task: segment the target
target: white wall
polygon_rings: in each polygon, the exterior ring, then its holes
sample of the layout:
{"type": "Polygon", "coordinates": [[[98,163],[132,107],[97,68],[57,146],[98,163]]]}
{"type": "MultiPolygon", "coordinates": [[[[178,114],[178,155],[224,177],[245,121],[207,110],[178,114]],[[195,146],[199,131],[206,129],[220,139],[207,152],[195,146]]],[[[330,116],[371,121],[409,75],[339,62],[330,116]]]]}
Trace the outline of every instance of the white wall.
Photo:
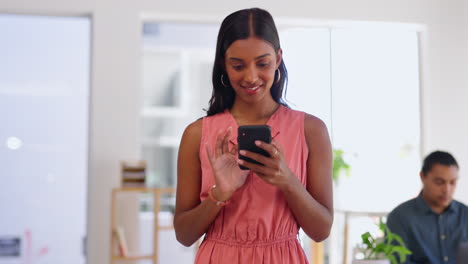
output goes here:
{"type": "MultiPolygon", "coordinates": [[[[427,25],[427,30],[422,36],[422,67],[423,150],[424,154],[436,148],[452,151],[458,159],[464,173],[468,164],[468,124],[465,117],[468,112],[468,105],[462,102],[468,95],[468,75],[464,74],[468,67],[468,55],[466,49],[468,45],[468,4],[463,0],[412,0],[333,0],[325,2],[316,0],[302,1],[297,0],[281,1],[249,1],[245,0],[226,2],[217,0],[189,1],[174,0],[170,1],[143,0],[139,1],[113,0],[0,0],[0,12],[17,13],[37,13],[49,15],[85,14],[93,16],[93,42],[90,140],[90,150],[88,254],[90,264],[102,264],[109,263],[109,246],[110,190],[119,184],[118,163],[119,159],[139,157],[139,147],[137,137],[139,133],[138,112],[140,91],[139,78],[140,25],[139,16],[141,12],[170,13],[202,18],[206,15],[222,18],[232,11],[242,8],[257,6],[270,10],[275,17],[298,17],[314,19],[341,20],[367,20],[415,23],[427,25]]],[[[458,190],[468,189],[468,176],[463,175],[458,190]]],[[[459,191],[457,197],[468,203],[468,193],[459,191]]]]}
{"type": "Polygon", "coordinates": [[[428,58],[427,65],[422,66],[428,70],[425,74],[428,78],[425,82],[423,92],[423,137],[424,155],[435,149],[442,149],[450,151],[458,161],[461,167],[459,183],[455,197],[468,204],[468,173],[468,121],[468,105],[466,101],[468,97],[468,77],[467,73],[468,67],[468,53],[467,49],[468,41],[468,1],[449,1],[451,5],[449,10],[442,11],[444,16],[434,21],[431,26],[434,30],[433,36],[428,36],[429,54],[433,58],[428,58]],[[426,85],[429,81],[431,85],[426,85]]]}

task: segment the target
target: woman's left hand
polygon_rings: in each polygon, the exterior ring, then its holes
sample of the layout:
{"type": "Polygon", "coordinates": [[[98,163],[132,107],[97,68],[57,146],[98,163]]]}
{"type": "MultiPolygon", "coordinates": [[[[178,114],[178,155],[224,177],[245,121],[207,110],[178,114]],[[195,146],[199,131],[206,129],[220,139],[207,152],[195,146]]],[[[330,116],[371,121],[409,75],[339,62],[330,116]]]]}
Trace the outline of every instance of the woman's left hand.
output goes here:
{"type": "Polygon", "coordinates": [[[248,168],[255,173],[261,178],[268,183],[281,188],[287,186],[290,182],[291,177],[294,177],[292,172],[287,165],[284,155],[284,150],[277,142],[273,140],[271,144],[261,141],[257,140],[255,143],[257,146],[263,149],[270,154],[270,158],[260,154],[259,154],[245,150],[241,150],[240,153],[242,155],[264,164],[264,166],[239,159],[238,163],[248,168]]]}

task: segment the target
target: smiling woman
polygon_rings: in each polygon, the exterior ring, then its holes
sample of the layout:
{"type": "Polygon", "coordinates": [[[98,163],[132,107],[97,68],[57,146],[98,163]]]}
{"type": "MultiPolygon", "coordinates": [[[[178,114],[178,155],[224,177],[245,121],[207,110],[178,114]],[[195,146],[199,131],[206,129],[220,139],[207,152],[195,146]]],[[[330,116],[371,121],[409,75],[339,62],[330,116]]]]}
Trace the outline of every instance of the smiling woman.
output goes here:
{"type": "Polygon", "coordinates": [[[321,241],[328,237],[333,219],[331,179],[332,161],[331,149],[327,128],[321,120],[311,115],[290,109],[282,98],[287,76],[277,31],[271,15],[264,10],[254,8],[238,11],[225,18],[219,31],[212,79],[213,93],[206,117],[195,121],[186,128],[180,145],[178,163],[177,197],[174,224],[177,238],[183,245],[190,246],[203,235],[206,235],[197,255],[195,263],[307,263],[307,258],[297,239],[299,228],[316,241],[321,241]],[[257,140],[255,144],[266,152],[268,156],[238,149],[237,134],[238,128],[245,125],[268,125],[271,129],[272,143],[257,140]],[[257,162],[238,159],[238,153],[257,162]],[[241,171],[240,165],[248,169],[241,171]]]}
{"type": "Polygon", "coordinates": [[[243,101],[239,100],[239,103],[244,101],[250,103],[254,103],[262,99],[266,96],[271,98],[269,88],[273,85],[276,70],[282,61],[281,50],[275,51],[273,46],[267,42],[255,37],[251,37],[235,41],[226,51],[226,72],[229,77],[229,81],[237,96],[242,97],[243,101]]]}
{"type": "Polygon", "coordinates": [[[226,17],[222,24],[218,35],[212,79],[213,87],[213,95],[210,101],[210,106],[207,112],[208,117],[232,107],[234,103],[235,93],[234,89],[240,84],[226,82],[227,78],[229,82],[234,81],[238,81],[241,76],[245,77],[243,85],[252,85],[252,78],[258,78],[257,74],[262,73],[262,77],[270,76],[266,79],[253,81],[270,81],[264,84],[270,91],[271,96],[276,103],[286,105],[282,97],[287,81],[287,72],[285,64],[282,58],[282,52],[280,45],[279,36],[274,23],[273,19],[269,13],[263,14],[257,10],[255,13],[253,8],[250,13],[238,11],[226,17]],[[250,44],[259,44],[251,47],[250,44]],[[255,46],[255,50],[251,49],[255,46]]]}

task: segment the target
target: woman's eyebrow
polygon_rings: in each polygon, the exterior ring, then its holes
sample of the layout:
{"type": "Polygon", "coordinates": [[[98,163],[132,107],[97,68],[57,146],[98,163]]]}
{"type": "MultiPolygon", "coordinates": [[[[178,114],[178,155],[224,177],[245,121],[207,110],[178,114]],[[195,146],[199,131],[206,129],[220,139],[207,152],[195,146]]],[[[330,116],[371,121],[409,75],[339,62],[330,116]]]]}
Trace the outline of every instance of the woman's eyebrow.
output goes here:
{"type": "Polygon", "coordinates": [[[267,53],[266,54],[259,56],[255,58],[256,60],[269,56],[271,56],[271,54],[267,53]]]}
{"type": "MultiPolygon", "coordinates": [[[[261,55],[255,58],[255,60],[257,60],[268,56],[272,56],[271,55],[270,53],[266,53],[266,54],[261,55]]],[[[243,60],[239,58],[234,57],[230,57],[227,59],[235,61],[240,61],[242,62],[243,60]]]]}

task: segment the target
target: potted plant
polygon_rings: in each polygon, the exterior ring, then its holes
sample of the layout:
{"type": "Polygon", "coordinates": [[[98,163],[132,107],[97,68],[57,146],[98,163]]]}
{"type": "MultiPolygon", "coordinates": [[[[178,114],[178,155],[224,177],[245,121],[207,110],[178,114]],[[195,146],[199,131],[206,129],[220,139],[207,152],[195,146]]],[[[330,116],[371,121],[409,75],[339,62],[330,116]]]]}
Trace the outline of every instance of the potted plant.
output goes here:
{"type": "Polygon", "coordinates": [[[362,241],[362,245],[358,249],[363,255],[363,259],[359,260],[353,260],[352,264],[396,264],[400,263],[405,262],[408,255],[413,254],[410,250],[406,248],[404,242],[400,236],[394,233],[393,234],[386,224],[380,221],[379,225],[379,229],[385,234],[385,237],[374,238],[369,232],[367,232],[361,235],[362,241]]]}

